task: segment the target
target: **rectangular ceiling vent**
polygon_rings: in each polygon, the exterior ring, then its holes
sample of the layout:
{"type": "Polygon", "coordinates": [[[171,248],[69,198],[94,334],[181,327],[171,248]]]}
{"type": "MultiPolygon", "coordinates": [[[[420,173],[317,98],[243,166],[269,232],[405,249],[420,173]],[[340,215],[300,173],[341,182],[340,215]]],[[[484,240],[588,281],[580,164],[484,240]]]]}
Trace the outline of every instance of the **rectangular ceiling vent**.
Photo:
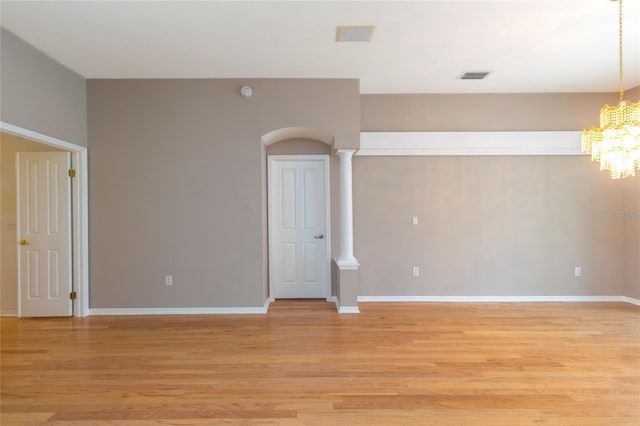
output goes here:
{"type": "Polygon", "coordinates": [[[490,72],[464,72],[459,78],[459,79],[466,80],[480,80],[485,78],[490,72]]]}
{"type": "Polygon", "coordinates": [[[371,42],[375,31],[375,26],[371,25],[365,26],[338,26],[336,29],[336,42],[371,42]]]}

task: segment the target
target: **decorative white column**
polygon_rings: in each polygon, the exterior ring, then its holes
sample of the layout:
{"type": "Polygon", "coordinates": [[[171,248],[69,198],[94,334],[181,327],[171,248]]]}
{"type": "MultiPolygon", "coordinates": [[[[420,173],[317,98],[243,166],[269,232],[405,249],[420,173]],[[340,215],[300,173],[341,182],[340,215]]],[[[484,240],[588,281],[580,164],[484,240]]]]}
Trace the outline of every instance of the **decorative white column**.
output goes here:
{"type": "Polygon", "coordinates": [[[352,190],[352,158],[355,150],[342,149],[338,149],[337,154],[340,159],[340,249],[340,253],[336,261],[337,266],[344,271],[349,269],[358,270],[359,264],[353,253],[353,213],[352,190]]]}

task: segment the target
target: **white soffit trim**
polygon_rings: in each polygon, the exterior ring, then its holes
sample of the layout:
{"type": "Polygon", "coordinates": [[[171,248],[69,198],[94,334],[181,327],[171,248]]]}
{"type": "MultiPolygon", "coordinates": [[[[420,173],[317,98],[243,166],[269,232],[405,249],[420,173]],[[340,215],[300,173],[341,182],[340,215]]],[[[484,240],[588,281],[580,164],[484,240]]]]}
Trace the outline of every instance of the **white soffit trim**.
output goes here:
{"type": "Polygon", "coordinates": [[[581,131],[561,131],[519,132],[361,132],[360,148],[355,156],[420,156],[451,155],[589,155],[581,151],[581,131]]]}

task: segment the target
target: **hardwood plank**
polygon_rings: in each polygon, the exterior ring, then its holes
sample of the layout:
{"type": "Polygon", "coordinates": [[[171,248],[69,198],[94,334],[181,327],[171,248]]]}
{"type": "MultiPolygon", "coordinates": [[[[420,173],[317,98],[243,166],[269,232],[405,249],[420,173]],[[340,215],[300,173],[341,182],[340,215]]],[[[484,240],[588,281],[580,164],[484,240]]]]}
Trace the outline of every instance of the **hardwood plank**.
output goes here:
{"type": "Polygon", "coordinates": [[[266,316],[138,316],[73,318],[1,319],[0,374],[0,424],[5,425],[127,425],[243,424],[252,425],[401,424],[452,425],[622,425],[640,425],[640,308],[623,303],[443,304],[433,303],[361,304],[361,315],[338,316],[333,305],[320,301],[294,301],[276,301],[266,316]]]}

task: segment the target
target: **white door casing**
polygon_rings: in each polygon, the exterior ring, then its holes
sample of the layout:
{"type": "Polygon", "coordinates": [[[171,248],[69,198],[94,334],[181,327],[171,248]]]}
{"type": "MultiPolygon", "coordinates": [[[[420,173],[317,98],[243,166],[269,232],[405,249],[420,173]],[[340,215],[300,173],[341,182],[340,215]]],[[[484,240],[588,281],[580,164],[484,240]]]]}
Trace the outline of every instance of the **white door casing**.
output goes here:
{"type": "Polygon", "coordinates": [[[329,186],[329,155],[288,156],[284,155],[268,156],[269,254],[270,298],[326,298],[330,296],[330,239],[329,186]]]}
{"type": "Polygon", "coordinates": [[[69,152],[28,152],[17,154],[16,162],[17,180],[18,264],[18,316],[72,316],[72,302],[69,295],[72,290],[71,221],[71,179],[68,173],[71,164],[69,152]]]}

